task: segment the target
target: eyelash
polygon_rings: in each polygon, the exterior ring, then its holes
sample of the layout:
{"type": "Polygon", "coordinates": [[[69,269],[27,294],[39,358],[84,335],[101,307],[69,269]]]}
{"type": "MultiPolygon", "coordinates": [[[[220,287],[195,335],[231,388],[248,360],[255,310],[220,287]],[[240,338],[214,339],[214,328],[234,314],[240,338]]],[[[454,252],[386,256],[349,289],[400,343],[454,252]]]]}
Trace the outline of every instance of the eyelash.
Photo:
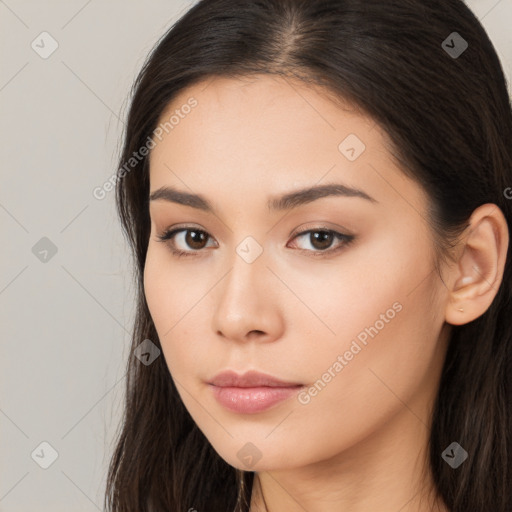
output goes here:
{"type": "MultiPolygon", "coordinates": [[[[354,235],[346,235],[330,229],[321,227],[306,230],[295,234],[292,239],[302,236],[309,233],[326,233],[333,234],[335,238],[344,242],[333,249],[319,250],[298,249],[300,252],[313,253],[313,257],[322,257],[327,254],[331,255],[343,249],[349,245],[354,241],[355,237],[354,235]]],[[[175,235],[183,231],[194,231],[208,235],[208,240],[211,238],[207,232],[192,226],[185,226],[174,229],[165,231],[161,234],[157,236],[157,241],[165,243],[169,242],[169,246],[172,254],[177,257],[187,256],[195,256],[203,250],[200,250],[183,251],[175,248],[173,239],[175,235]]]]}

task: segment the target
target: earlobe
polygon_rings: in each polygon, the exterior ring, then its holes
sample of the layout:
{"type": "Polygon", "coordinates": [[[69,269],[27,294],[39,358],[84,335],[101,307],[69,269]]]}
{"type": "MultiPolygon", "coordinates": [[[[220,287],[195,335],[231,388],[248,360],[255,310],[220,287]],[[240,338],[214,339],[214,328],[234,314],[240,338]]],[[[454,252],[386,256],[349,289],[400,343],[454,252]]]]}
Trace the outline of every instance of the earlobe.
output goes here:
{"type": "Polygon", "coordinates": [[[461,325],[468,323],[484,314],[494,300],[502,281],[509,240],[508,226],[505,218],[500,208],[494,204],[485,204],[474,210],[465,233],[460,243],[462,245],[457,262],[451,271],[453,284],[449,290],[449,297],[446,307],[445,319],[448,324],[461,325]]]}

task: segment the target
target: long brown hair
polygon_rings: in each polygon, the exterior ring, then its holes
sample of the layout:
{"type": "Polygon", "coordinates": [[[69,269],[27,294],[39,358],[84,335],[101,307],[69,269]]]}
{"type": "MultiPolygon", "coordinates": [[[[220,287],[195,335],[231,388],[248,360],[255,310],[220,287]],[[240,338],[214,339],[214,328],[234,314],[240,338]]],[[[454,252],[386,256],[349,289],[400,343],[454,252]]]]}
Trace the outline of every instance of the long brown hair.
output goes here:
{"type": "MultiPolygon", "coordinates": [[[[512,111],[505,77],[495,50],[480,22],[462,0],[204,0],[194,5],[156,44],[134,83],[116,185],[116,201],[123,228],[133,251],[137,302],[132,344],[127,366],[126,397],[123,420],[109,468],[105,498],[106,509],[114,512],[247,511],[254,473],[238,471],[221,459],[195,424],[180,399],[163,356],[146,366],[135,357],[135,348],[147,338],[161,348],[143,292],[143,272],[150,231],[148,157],[129,160],[153,134],[162,113],[176,94],[195,82],[216,75],[236,77],[256,73],[281,74],[317,84],[360,107],[385,129],[393,143],[394,153],[404,172],[425,188],[431,199],[431,223],[441,255],[461,231],[475,208],[490,201],[502,209],[510,229],[512,222],[512,179],[512,111]],[[245,491],[238,497],[238,487],[243,481],[245,491]]],[[[503,281],[493,303],[481,317],[465,325],[453,327],[434,410],[430,440],[430,467],[438,493],[452,512],[510,512],[512,508],[512,263],[508,250],[503,281]],[[468,462],[453,470],[440,455],[455,440],[470,454],[468,462]]]]}

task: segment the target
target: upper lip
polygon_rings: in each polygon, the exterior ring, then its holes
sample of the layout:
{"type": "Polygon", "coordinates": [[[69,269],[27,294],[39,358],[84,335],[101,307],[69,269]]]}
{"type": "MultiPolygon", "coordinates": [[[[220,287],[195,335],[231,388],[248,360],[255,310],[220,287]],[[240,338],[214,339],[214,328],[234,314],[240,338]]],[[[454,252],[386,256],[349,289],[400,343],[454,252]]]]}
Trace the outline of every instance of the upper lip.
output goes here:
{"type": "Polygon", "coordinates": [[[240,375],[233,371],[229,370],[230,371],[223,371],[218,374],[212,379],[208,383],[218,387],[238,387],[242,388],[259,387],[294,387],[301,386],[301,383],[291,382],[287,382],[276,378],[270,375],[262,373],[252,370],[240,375]]]}

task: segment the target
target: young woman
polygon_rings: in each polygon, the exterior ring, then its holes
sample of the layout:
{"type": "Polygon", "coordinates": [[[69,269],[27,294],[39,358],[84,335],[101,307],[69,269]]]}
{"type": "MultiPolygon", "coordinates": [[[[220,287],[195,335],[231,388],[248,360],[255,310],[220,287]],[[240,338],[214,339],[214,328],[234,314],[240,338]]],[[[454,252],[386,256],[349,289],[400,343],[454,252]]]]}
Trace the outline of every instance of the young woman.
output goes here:
{"type": "Polygon", "coordinates": [[[512,215],[512,114],[505,78],[496,52],[478,20],[461,0],[203,0],[194,5],[156,45],[135,83],[116,185],[119,216],[134,253],[138,301],[128,368],[124,419],[109,470],[105,503],[111,512],[297,512],[427,512],[510,512],[512,508],[512,261],[508,248],[512,215]]]}

